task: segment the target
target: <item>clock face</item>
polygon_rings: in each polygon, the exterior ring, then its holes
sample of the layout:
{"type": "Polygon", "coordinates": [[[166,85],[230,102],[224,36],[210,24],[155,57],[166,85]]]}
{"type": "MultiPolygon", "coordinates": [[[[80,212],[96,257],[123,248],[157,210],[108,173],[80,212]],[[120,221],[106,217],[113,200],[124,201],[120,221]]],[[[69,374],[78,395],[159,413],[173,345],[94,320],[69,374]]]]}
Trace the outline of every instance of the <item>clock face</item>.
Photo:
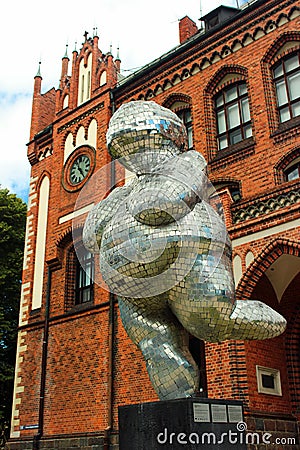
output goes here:
{"type": "Polygon", "coordinates": [[[74,161],[70,169],[69,175],[70,183],[75,186],[76,185],[80,183],[86,178],[89,173],[91,166],[91,162],[89,156],[85,154],[80,154],[74,161]]]}

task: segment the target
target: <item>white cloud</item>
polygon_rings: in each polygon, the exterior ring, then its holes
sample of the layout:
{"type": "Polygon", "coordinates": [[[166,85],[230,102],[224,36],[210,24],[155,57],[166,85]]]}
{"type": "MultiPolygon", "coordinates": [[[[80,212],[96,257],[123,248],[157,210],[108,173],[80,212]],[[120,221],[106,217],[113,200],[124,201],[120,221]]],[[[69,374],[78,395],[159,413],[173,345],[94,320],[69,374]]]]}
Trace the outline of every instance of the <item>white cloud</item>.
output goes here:
{"type": "MultiPolygon", "coordinates": [[[[98,28],[100,50],[107,52],[112,42],[114,55],[117,47],[120,46],[120,55],[122,62],[122,68],[127,70],[143,66],[179,44],[178,20],[187,15],[199,25],[200,9],[200,0],[154,0],[147,2],[140,0],[93,0],[83,3],[68,0],[60,1],[54,0],[44,8],[40,0],[29,0],[25,2],[6,2],[6,13],[1,16],[0,29],[2,68],[0,72],[0,125],[1,147],[0,184],[18,193],[28,182],[29,165],[26,158],[26,145],[29,134],[31,107],[31,99],[33,88],[33,78],[37,71],[40,57],[42,62],[41,70],[43,78],[42,88],[43,92],[58,85],[61,68],[61,59],[65,51],[65,43],[69,43],[69,58],[76,42],[79,50],[84,39],[83,34],[85,30],[92,34],[93,26],[98,28]]],[[[236,0],[202,0],[203,15],[221,4],[236,6],[236,0]]]]}
{"type": "Polygon", "coordinates": [[[22,94],[14,96],[0,96],[0,127],[1,145],[0,150],[1,154],[0,175],[0,182],[1,186],[9,189],[26,199],[26,193],[28,188],[30,167],[27,158],[26,142],[28,142],[31,110],[31,96],[22,94]]]}

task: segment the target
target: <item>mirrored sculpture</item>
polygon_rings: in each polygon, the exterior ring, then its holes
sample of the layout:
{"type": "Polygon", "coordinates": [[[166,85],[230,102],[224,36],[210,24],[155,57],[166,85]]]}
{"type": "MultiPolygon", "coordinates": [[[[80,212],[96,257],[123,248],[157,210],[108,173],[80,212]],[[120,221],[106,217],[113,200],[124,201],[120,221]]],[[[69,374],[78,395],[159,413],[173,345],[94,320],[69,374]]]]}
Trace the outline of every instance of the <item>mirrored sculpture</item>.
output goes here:
{"type": "Polygon", "coordinates": [[[122,322],[129,336],[143,353],[152,384],[160,399],[173,399],[192,395],[198,387],[198,369],[188,349],[187,332],[200,339],[211,342],[219,342],[229,339],[247,340],[252,339],[260,340],[275,337],[284,331],[287,322],[281,315],[260,301],[236,299],[232,272],[231,245],[224,222],[213,206],[214,191],[206,176],[206,161],[200,153],[192,150],[187,151],[187,139],[185,127],[175,113],[153,102],[136,101],[123,104],[111,118],[107,135],[107,145],[111,156],[136,175],[131,182],[115,189],[91,210],[85,223],[83,238],[86,249],[100,254],[100,270],[109,290],[118,297],[122,322]]]}

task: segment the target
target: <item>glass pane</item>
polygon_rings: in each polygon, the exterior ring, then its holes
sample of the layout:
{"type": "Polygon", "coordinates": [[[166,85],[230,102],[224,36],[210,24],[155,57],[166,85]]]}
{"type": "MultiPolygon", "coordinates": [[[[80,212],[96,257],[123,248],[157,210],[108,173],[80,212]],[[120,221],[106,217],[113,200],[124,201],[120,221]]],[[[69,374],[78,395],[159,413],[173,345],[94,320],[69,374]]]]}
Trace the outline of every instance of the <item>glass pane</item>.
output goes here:
{"type": "Polygon", "coordinates": [[[292,111],[293,117],[295,117],[300,116],[300,102],[298,102],[292,105],[292,111]]]}
{"type": "Polygon", "coordinates": [[[215,101],[216,107],[222,106],[223,104],[223,97],[222,93],[217,96],[215,101]]]}
{"type": "Polygon", "coordinates": [[[188,139],[188,147],[190,150],[193,146],[193,142],[192,129],[190,126],[187,131],[188,139]]]}
{"type": "Polygon", "coordinates": [[[246,94],[247,92],[247,87],[246,83],[242,83],[244,84],[239,85],[239,94],[242,95],[246,94]]]}
{"type": "Polygon", "coordinates": [[[288,170],[286,174],[287,176],[287,180],[289,181],[299,178],[299,172],[298,167],[296,167],[292,169],[289,169],[289,172],[288,170]]]}
{"type": "Polygon", "coordinates": [[[278,106],[288,103],[288,99],[287,94],[285,82],[283,79],[282,81],[280,81],[276,82],[276,86],[277,98],[278,106]]]}
{"type": "Polygon", "coordinates": [[[247,138],[251,137],[252,135],[252,126],[250,125],[248,125],[244,127],[244,137],[247,138]]]}
{"type": "Polygon", "coordinates": [[[85,274],[82,268],[83,267],[80,267],[79,272],[79,287],[83,287],[84,285],[84,276],[85,274]]]}
{"type": "Polygon", "coordinates": [[[221,137],[218,140],[219,144],[219,148],[220,150],[225,148],[228,147],[227,137],[225,136],[221,137]]]}
{"type": "Polygon", "coordinates": [[[86,302],[90,301],[90,291],[89,289],[85,289],[82,293],[82,301],[85,302],[86,302]]]}
{"type": "Polygon", "coordinates": [[[231,129],[235,127],[240,125],[240,117],[239,112],[238,103],[235,103],[227,108],[227,112],[228,128],[231,129]]]}
{"type": "Polygon", "coordinates": [[[248,98],[246,98],[241,101],[242,109],[242,123],[244,123],[250,121],[250,114],[249,103],[248,98]]]}
{"type": "Polygon", "coordinates": [[[184,119],[184,123],[186,124],[190,122],[191,122],[191,112],[190,110],[186,110],[185,112],[184,119]]]}
{"type": "Polygon", "coordinates": [[[274,69],[274,78],[276,78],[283,75],[283,66],[281,62],[280,65],[274,69]]]}
{"type": "Polygon", "coordinates": [[[230,133],[230,144],[234,144],[240,142],[242,139],[242,134],[240,129],[236,130],[235,131],[230,133]]]}
{"type": "Polygon", "coordinates": [[[299,67],[299,58],[298,54],[295,55],[289,58],[285,61],[285,66],[286,72],[288,72],[298,67],[299,67]]]}
{"type": "Polygon", "coordinates": [[[226,111],[222,110],[217,113],[218,128],[218,132],[219,134],[225,132],[226,130],[225,112],[226,111]]]}
{"type": "Polygon", "coordinates": [[[237,99],[237,86],[235,86],[231,88],[226,91],[225,92],[225,98],[226,102],[228,102],[234,100],[236,97],[237,99]]]}
{"type": "Polygon", "coordinates": [[[289,88],[290,98],[291,101],[296,99],[300,97],[300,71],[290,76],[289,75],[287,79],[289,88]]]}
{"type": "Polygon", "coordinates": [[[284,122],[291,119],[289,109],[290,108],[286,107],[280,110],[280,118],[281,122],[284,122]]]}

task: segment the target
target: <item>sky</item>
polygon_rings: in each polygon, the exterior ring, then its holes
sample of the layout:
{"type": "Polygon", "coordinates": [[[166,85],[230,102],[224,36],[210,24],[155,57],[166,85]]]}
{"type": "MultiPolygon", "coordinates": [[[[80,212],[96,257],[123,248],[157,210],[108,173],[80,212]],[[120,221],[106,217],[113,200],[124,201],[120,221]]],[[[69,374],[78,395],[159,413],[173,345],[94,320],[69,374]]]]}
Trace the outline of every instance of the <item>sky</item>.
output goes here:
{"type": "Polygon", "coordinates": [[[81,3],[68,0],[44,3],[38,0],[17,1],[6,2],[6,12],[0,17],[0,32],[2,61],[0,75],[0,186],[8,189],[27,202],[30,167],[27,157],[27,145],[29,138],[33,84],[36,73],[41,60],[42,92],[58,86],[61,68],[61,61],[68,43],[68,54],[70,59],[76,43],[79,50],[84,40],[83,34],[87,30],[92,37],[94,27],[98,27],[99,47],[105,53],[112,47],[112,54],[116,56],[118,46],[120,48],[121,70],[123,75],[129,75],[135,70],[152,61],[179,44],[178,21],[187,14],[200,27],[201,10],[203,15],[221,5],[237,6],[237,0],[162,0],[152,0],[148,2],[141,0],[91,0],[81,3]]]}

